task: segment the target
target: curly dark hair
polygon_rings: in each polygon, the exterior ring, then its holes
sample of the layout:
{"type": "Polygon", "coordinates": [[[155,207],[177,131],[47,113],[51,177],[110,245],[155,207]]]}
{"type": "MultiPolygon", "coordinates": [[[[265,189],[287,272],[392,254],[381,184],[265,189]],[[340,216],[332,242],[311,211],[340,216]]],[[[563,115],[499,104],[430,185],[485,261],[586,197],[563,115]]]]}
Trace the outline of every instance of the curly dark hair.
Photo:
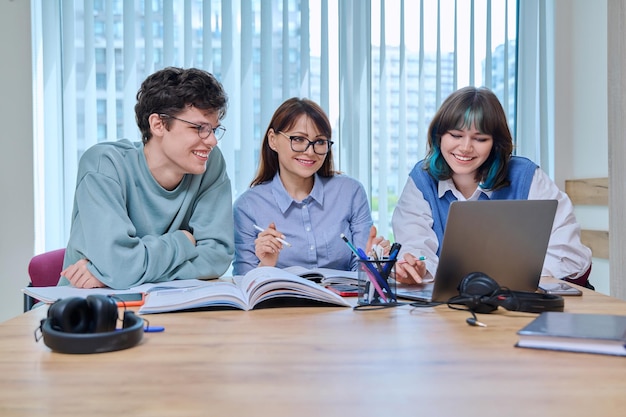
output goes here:
{"type": "MultiPolygon", "coordinates": [[[[226,113],[228,98],[220,82],[211,74],[203,70],[192,68],[187,69],[172,67],[167,67],[152,74],[145,79],[136,95],[137,101],[135,108],[136,121],[142,135],[142,140],[145,144],[152,136],[149,123],[149,116],[155,113],[176,116],[191,106],[203,110],[213,111],[218,114],[218,118],[222,120],[226,113]]],[[[169,121],[165,120],[167,129],[169,121]]]]}

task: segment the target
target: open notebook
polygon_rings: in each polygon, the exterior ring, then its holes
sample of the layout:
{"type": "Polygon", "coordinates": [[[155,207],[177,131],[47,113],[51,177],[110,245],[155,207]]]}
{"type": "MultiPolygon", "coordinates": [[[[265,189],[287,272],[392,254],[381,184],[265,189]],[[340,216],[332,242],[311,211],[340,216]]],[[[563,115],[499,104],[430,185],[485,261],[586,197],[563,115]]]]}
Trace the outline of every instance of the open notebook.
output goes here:
{"type": "Polygon", "coordinates": [[[451,204],[440,252],[438,266],[433,283],[415,286],[398,286],[397,293],[398,297],[422,301],[446,302],[452,297],[458,294],[458,285],[466,274],[473,272],[483,272],[495,280],[501,286],[517,291],[536,291],[540,278],[557,206],[557,200],[482,200],[478,201],[458,201],[451,204]]]}

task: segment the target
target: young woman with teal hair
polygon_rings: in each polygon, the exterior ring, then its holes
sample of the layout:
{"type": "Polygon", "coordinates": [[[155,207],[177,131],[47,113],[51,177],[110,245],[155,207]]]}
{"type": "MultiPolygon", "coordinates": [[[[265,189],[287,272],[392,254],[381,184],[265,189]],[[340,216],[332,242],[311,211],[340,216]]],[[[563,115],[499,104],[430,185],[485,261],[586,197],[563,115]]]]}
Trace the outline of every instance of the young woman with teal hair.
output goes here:
{"type": "Polygon", "coordinates": [[[418,162],[412,170],[393,214],[392,221],[395,240],[402,244],[401,258],[396,267],[396,280],[406,283],[420,283],[434,277],[450,204],[454,201],[512,199],[554,199],[559,202],[542,274],[573,280],[587,274],[591,264],[591,251],[580,242],[580,227],[575,218],[572,204],[567,195],[533,162],[525,157],[513,156],[513,142],[505,113],[496,95],[487,88],[465,87],[454,92],[444,101],[432,120],[428,132],[428,152],[424,160],[418,162]]]}

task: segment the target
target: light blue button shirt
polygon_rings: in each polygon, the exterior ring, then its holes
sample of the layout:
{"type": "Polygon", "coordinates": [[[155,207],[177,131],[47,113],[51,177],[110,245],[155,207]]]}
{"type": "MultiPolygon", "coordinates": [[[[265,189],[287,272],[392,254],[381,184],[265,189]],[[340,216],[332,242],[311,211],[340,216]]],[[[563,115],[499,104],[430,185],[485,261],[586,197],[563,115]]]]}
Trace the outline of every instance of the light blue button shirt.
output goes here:
{"type": "Polygon", "coordinates": [[[273,221],[278,231],[284,234],[291,247],[284,246],[278,258],[277,267],[282,268],[295,265],[311,268],[320,267],[344,270],[356,270],[357,260],[340,236],[342,232],[358,247],[365,248],[372,223],[371,212],[365,191],[361,183],[347,175],[336,175],[332,177],[322,177],[315,175],[314,186],[309,196],[300,202],[295,200],[287,193],[278,174],[271,181],[252,187],[242,194],[234,203],[235,243],[235,259],[233,265],[233,275],[241,275],[258,266],[260,260],[256,257],[254,241],[259,233],[254,227],[255,224],[264,229],[273,221]]]}

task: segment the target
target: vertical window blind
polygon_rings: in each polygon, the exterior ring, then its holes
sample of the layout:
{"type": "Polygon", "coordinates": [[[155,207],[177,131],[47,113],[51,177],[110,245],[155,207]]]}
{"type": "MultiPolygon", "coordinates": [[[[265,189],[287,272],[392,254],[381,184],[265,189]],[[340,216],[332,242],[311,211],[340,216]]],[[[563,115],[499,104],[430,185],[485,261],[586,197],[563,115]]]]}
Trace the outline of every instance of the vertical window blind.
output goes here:
{"type": "Polygon", "coordinates": [[[95,143],[123,138],[141,140],[134,116],[135,96],[141,82],[149,74],[165,66],[199,67],[216,75],[229,95],[229,108],[223,123],[228,132],[219,145],[226,159],[235,197],[246,190],[256,170],[262,136],[276,106],[293,95],[315,99],[327,112],[333,125],[336,165],[343,172],[360,180],[369,192],[375,221],[381,233],[391,238],[390,216],[412,166],[425,155],[427,125],[443,99],[455,89],[467,85],[492,87],[505,107],[514,132],[516,117],[517,2],[513,0],[54,0],[33,1],[33,68],[35,84],[36,250],[41,251],[64,246],[68,237],[78,161],[84,150],[95,143]]]}
{"type": "Polygon", "coordinates": [[[443,100],[456,89],[467,85],[484,86],[493,89],[506,109],[513,132],[515,128],[516,24],[516,3],[507,1],[475,0],[471,1],[449,0],[427,1],[393,0],[372,0],[370,10],[371,22],[371,75],[368,79],[371,94],[370,109],[372,122],[371,127],[369,168],[372,173],[367,184],[372,196],[372,204],[379,228],[390,237],[388,227],[394,207],[407,179],[407,174],[416,162],[424,157],[426,150],[426,133],[431,119],[443,100]]]}

